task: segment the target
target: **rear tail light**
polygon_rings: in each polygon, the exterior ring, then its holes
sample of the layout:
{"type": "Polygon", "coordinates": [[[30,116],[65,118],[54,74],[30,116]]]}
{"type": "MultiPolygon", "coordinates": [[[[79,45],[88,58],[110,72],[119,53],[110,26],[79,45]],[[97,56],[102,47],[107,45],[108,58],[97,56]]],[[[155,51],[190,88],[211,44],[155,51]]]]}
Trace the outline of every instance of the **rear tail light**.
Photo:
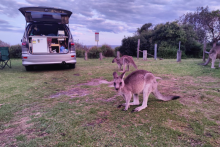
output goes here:
{"type": "Polygon", "coordinates": [[[23,59],[27,59],[29,57],[23,57],[23,59]]]}
{"type": "Polygon", "coordinates": [[[26,42],[22,42],[22,46],[26,46],[26,42]]]}
{"type": "Polygon", "coordinates": [[[75,55],[71,55],[71,57],[75,57],[75,55]]]}
{"type": "Polygon", "coordinates": [[[76,44],[72,43],[71,42],[71,46],[74,46],[76,44]]]}

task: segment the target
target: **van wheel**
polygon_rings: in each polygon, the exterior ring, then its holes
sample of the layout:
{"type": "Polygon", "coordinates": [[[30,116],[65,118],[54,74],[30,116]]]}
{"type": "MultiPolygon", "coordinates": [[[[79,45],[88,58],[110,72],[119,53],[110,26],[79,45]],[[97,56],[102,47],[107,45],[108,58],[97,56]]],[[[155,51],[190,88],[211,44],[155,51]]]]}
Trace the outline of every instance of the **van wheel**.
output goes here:
{"type": "Polygon", "coordinates": [[[25,66],[26,71],[32,71],[33,70],[33,66],[29,65],[31,66],[25,66]]]}
{"type": "Polygon", "coordinates": [[[69,69],[74,69],[75,68],[75,64],[69,64],[69,69]]]}

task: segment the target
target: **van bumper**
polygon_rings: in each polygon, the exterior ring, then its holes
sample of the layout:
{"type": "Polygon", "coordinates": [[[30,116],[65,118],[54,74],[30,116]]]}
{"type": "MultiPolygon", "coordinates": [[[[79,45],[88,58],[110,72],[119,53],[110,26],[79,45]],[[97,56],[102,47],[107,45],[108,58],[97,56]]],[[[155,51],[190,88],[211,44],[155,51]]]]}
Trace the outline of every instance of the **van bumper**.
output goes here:
{"type": "Polygon", "coordinates": [[[62,63],[71,64],[76,64],[76,53],[71,53],[66,54],[46,54],[44,55],[40,54],[42,55],[30,54],[22,54],[22,65],[25,66],[34,65],[51,64],[64,64],[62,63]]]}

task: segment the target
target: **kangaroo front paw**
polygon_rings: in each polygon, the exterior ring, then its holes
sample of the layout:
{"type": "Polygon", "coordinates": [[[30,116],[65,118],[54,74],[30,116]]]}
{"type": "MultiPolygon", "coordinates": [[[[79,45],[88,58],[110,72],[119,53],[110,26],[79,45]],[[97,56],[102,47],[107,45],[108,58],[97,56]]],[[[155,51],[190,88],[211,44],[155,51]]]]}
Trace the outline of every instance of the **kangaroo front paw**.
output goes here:
{"type": "Polygon", "coordinates": [[[122,111],[127,111],[127,109],[122,109],[122,111]]]}

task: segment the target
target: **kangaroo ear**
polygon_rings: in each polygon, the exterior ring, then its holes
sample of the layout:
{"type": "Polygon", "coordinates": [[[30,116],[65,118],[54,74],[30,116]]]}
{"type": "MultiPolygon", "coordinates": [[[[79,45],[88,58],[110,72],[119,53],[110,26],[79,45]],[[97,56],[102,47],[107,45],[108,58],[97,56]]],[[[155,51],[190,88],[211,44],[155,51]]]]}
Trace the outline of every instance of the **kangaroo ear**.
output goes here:
{"type": "Polygon", "coordinates": [[[114,71],[113,76],[114,78],[118,77],[117,73],[115,72],[114,71]]]}
{"type": "Polygon", "coordinates": [[[126,71],[124,72],[120,75],[120,78],[123,79],[125,75],[126,71]]]}

